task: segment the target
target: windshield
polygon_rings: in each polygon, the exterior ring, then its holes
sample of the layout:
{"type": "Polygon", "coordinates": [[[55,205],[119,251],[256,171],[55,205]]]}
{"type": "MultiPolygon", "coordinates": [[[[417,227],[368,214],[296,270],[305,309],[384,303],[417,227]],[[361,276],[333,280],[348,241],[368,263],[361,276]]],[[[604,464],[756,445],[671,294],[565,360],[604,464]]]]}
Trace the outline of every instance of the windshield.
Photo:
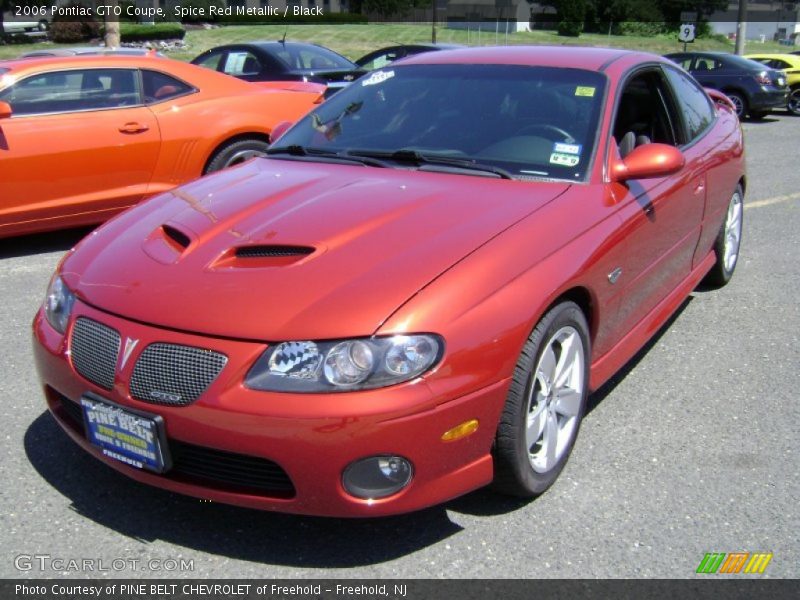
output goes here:
{"type": "Polygon", "coordinates": [[[597,133],[599,115],[606,83],[605,77],[595,72],[573,69],[508,65],[441,64],[397,66],[374,71],[338,93],[298,123],[273,146],[273,152],[285,148],[311,150],[308,154],[368,155],[389,160],[391,166],[392,155],[449,159],[485,165],[519,178],[531,177],[582,180],[588,169],[597,133]]]}

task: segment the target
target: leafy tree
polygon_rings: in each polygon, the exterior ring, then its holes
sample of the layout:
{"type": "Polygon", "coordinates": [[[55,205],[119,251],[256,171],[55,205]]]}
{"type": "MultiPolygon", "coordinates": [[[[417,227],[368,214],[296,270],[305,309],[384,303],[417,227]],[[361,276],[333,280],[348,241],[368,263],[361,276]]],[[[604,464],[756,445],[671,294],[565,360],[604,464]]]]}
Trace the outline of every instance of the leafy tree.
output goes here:
{"type": "Polygon", "coordinates": [[[586,13],[586,0],[557,0],[556,7],[559,20],[557,28],[558,35],[563,36],[578,37],[583,30],[586,13]]]}

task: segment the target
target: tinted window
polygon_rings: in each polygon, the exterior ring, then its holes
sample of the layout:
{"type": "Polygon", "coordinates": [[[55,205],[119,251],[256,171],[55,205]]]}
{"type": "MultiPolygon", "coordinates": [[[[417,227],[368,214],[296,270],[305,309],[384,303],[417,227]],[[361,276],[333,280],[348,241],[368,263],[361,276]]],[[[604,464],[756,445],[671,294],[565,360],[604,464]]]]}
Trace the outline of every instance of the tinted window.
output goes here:
{"type": "Polygon", "coordinates": [[[671,68],[665,68],[666,74],[675,93],[676,100],[678,104],[688,131],[688,141],[695,139],[710,125],[714,118],[714,110],[711,102],[703,90],[692,80],[684,74],[671,68]]]}
{"type": "Polygon", "coordinates": [[[224,52],[213,52],[193,62],[195,64],[207,68],[214,70],[220,70],[221,62],[222,57],[224,56],[224,52]]]}
{"type": "Polygon", "coordinates": [[[192,87],[177,79],[159,72],[147,70],[142,70],[142,76],[144,89],[145,99],[147,103],[156,103],[190,93],[194,91],[192,87]]]}
{"type": "Polygon", "coordinates": [[[29,77],[0,92],[0,99],[10,104],[15,115],[67,112],[116,108],[135,105],[141,103],[135,70],[122,69],[95,69],[51,72],[29,77]]]}
{"type": "Polygon", "coordinates": [[[693,68],[694,71],[712,71],[717,70],[723,67],[723,63],[719,60],[712,57],[700,56],[696,58],[693,68]]]}
{"type": "Polygon", "coordinates": [[[407,65],[374,71],[329,99],[279,140],[279,147],[296,145],[336,152],[358,151],[383,152],[411,149],[427,154],[474,161],[503,168],[515,176],[550,177],[575,181],[583,178],[589,166],[597,132],[597,123],[606,83],[604,75],[579,69],[533,67],[510,65],[454,65],[407,65]]]}

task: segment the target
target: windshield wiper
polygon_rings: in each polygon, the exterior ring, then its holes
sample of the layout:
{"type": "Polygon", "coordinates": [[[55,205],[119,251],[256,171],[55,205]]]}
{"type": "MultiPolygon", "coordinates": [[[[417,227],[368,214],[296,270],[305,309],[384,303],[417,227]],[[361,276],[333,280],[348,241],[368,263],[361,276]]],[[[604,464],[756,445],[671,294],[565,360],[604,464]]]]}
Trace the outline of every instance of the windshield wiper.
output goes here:
{"type": "Polygon", "coordinates": [[[480,163],[473,159],[446,156],[421,152],[415,149],[406,148],[393,151],[351,150],[344,152],[346,156],[386,159],[392,161],[413,163],[420,166],[430,165],[451,168],[455,170],[471,171],[489,176],[493,175],[505,179],[513,179],[512,175],[504,169],[486,164],[480,163]]]}
{"type": "Polygon", "coordinates": [[[314,159],[322,158],[337,162],[356,163],[371,166],[384,168],[388,166],[385,162],[366,156],[352,156],[345,152],[340,152],[321,148],[309,147],[298,145],[288,145],[290,146],[272,147],[266,150],[266,155],[286,155],[300,157],[306,157],[314,159]]]}

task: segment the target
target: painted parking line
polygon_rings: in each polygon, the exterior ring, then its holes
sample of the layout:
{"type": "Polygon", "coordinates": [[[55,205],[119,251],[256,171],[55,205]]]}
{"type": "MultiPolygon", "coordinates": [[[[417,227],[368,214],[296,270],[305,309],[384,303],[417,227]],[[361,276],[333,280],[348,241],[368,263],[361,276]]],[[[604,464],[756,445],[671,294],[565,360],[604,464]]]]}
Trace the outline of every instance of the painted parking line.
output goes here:
{"type": "Polygon", "coordinates": [[[790,194],[777,196],[756,201],[747,203],[745,203],[744,208],[745,210],[753,208],[759,208],[776,204],[787,202],[794,200],[800,200],[800,192],[790,194]]]}

